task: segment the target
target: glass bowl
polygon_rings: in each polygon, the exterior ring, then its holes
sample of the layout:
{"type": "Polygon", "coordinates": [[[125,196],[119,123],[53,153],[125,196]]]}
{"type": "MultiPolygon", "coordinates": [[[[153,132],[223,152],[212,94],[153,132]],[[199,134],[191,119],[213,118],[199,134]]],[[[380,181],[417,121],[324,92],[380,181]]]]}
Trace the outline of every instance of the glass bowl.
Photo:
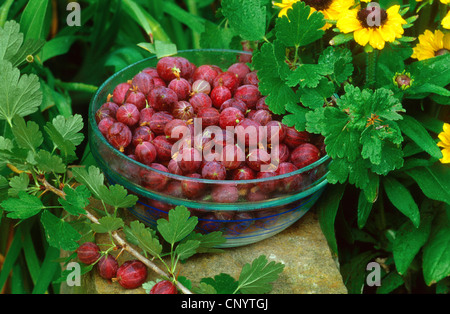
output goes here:
{"type": "MultiPolygon", "coordinates": [[[[118,72],[105,81],[92,98],[89,109],[89,145],[94,158],[110,183],[122,185],[131,193],[139,197],[137,205],[128,209],[140,220],[153,228],[159,218],[167,217],[168,211],[178,205],[185,205],[198,219],[197,231],[203,233],[222,231],[227,240],[221,247],[234,247],[250,244],[272,236],[282,231],[302,217],[314,204],[320,196],[327,183],[326,177],[330,160],[326,154],[315,162],[299,170],[282,175],[250,180],[218,180],[191,178],[156,169],[143,164],[129,157],[112,146],[100,132],[95,117],[97,111],[118,84],[128,81],[145,68],[156,67],[158,60],[155,56],[131,65],[118,72]]],[[[197,66],[205,64],[216,65],[225,71],[230,65],[252,55],[241,51],[208,49],[179,51],[177,56],[184,57],[197,66]]]]}

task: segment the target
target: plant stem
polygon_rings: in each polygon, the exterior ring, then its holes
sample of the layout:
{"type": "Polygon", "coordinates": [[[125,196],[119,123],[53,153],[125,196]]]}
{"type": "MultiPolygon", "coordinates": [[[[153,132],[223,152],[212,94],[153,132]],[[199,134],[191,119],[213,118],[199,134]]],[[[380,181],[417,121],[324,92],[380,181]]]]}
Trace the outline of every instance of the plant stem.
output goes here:
{"type": "MultiPolygon", "coordinates": [[[[187,0],[187,5],[189,13],[190,13],[195,16],[198,16],[198,12],[196,0],[187,0]]],[[[199,49],[200,47],[200,34],[194,31],[192,31],[193,40],[193,44],[195,49],[199,49]]]]}
{"type": "Polygon", "coordinates": [[[71,91],[81,92],[94,93],[97,91],[98,87],[96,86],[82,83],[72,82],[63,82],[59,80],[55,80],[55,85],[56,85],[66,90],[71,91]]]}
{"type": "Polygon", "coordinates": [[[377,54],[376,50],[372,50],[374,51],[366,52],[367,57],[366,74],[366,85],[367,87],[372,88],[374,83],[375,83],[376,67],[377,54]]]}
{"type": "MultiPolygon", "coordinates": [[[[110,233],[112,237],[117,243],[120,247],[136,258],[146,265],[146,266],[159,275],[165,277],[170,278],[170,276],[158,267],[158,266],[142,255],[127,243],[116,231],[110,233]]],[[[53,186],[43,177],[38,179],[44,186],[44,187],[58,196],[65,199],[65,194],[62,190],[58,189],[53,186]]],[[[85,208],[86,212],[85,216],[92,222],[96,224],[100,224],[98,219],[87,210],[85,208]]],[[[177,281],[176,284],[177,288],[181,290],[185,294],[192,294],[192,292],[177,281]]]]}

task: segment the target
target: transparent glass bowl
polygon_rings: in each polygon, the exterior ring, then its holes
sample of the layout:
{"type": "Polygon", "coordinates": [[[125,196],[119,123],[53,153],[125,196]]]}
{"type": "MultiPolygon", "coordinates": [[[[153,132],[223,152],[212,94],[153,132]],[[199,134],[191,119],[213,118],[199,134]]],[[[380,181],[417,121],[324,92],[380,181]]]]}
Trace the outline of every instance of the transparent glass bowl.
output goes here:
{"type": "MultiPolygon", "coordinates": [[[[159,218],[166,217],[169,210],[178,205],[185,205],[199,220],[197,232],[207,233],[214,231],[222,231],[227,240],[221,247],[234,247],[253,243],[277,234],[301,218],[314,204],[320,196],[327,183],[326,177],[330,158],[326,155],[314,163],[297,171],[269,178],[249,180],[211,180],[190,178],[158,170],[135,161],[111,146],[100,132],[95,119],[96,112],[118,84],[126,82],[146,67],[156,67],[158,60],[155,56],[131,65],[115,74],[105,81],[92,98],[89,109],[89,144],[93,156],[111,184],[120,184],[140,198],[135,207],[129,209],[138,219],[150,226],[154,226],[159,218]],[[240,197],[233,203],[225,203],[219,200],[226,190],[220,190],[225,186],[235,192],[237,188],[240,197]],[[180,192],[182,184],[190,184],[197,191],[201,191],[200,195],[187,197],[180,192]]],[[[214,64],[225,70],[243,56],[248,56],[247,52],[227,50],[195,50],[181,51],[176,55],[186,58],[197,66],[204,64],[214,64]]]]}

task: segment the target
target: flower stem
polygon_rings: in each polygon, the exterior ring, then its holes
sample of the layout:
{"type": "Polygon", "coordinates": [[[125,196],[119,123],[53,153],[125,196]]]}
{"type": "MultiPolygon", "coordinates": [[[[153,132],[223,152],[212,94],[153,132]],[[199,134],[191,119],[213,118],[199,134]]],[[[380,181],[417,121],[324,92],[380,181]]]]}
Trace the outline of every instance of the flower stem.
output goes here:
{"type": "Polygon", "coordinates": [[[366,52],[367,59],[366,70],[366,86],[370,88],[372,88],[375,82],[376,68],[377,54],[377,50],[372,50],[374,51],[366,52]]]}

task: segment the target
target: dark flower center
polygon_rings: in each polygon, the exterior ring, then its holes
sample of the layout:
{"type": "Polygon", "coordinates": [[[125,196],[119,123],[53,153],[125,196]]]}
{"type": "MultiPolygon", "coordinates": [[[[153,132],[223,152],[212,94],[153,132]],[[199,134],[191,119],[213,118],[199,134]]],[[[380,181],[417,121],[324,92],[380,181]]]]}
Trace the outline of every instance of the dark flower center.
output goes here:
{"type": "Polygon", "coordinates": [[[357,17],[361,24],[364,28],[375,28],[381,26],[386,22],[387,18],[387,14],[385,10],[380,8],[376,6],[368,6],[367,8],[363,9],[362,9],[357,13],[357,17]]]}
{"type": "Polygon", "coordinates": [[[438,56],[448,54],[450,53],[450,51],[446,49],[442,48],[435,52],[435,56],[438,56]]]}
{"type": "Polygon", "coordinates": [[[328,9],[332,2],[332,0],[304,0],[305,3],[309,6],[317,10],[323,10],[328,9]]]}

